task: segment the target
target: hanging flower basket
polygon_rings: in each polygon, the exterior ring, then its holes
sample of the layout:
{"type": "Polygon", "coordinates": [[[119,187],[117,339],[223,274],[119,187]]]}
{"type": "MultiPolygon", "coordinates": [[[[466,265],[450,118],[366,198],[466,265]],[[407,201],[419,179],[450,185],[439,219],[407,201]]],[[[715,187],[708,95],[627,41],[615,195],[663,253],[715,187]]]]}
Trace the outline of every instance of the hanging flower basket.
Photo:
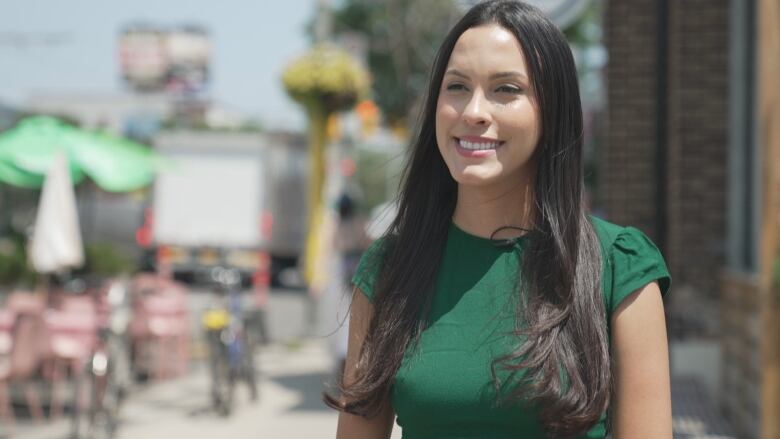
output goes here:
{"type": "Polygon", "coordinates": [[[368,93],[369,86],[368,75],[364,68],[347,52],[329,44],[321,44],[316,46],[309,52],[292,62],[284,72],[282,78],[285,87],[291,98],[308,108],[314,105],[321,105],[326,113],[342,111],[351,108],[361,98],[368,93]]]}

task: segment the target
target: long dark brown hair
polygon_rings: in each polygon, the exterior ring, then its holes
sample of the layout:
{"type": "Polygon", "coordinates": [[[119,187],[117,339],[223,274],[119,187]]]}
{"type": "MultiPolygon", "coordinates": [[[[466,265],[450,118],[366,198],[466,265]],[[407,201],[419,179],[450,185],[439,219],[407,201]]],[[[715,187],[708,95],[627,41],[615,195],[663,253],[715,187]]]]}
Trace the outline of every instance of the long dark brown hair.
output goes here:
{"type": "Polygon", "coordinates": [[[457,198],[457,186],[436,146],[435,113],[444,72],[457,39],[469,28],[495,23],[513,34],[523,49],[540,118],[541,134],[533,159],[535,163],[533,229],[529,234],[519,269],[517,323],[515,332],[518,348],[508,355],[494,359],[492,369],[495,386],[501,386],[496,370],[526,371],[523,379],[506,398],[533,406],[547,435],[558,438],[573,437],[590,429],[607,408],[611,391],[611,376],[607,334],[606,314],[601,292],[601,248],[583,205],[582,114],[575,63],[564,35],[538,9],[517,1],[497,0],[478,3],[449,31],[433,63],[427,96],[398,197],[399,212],[385,238],[386,246],[373,297],[374,315],[360,352],[358,371],[353,381],[342,386],[340,401],[326,396],[326,402],[334,408],[367,417],[375,416],[390,393],[394,378],[407,349],[413,349],[426,325],[426,317],[434,291],[434,281],[439,268],[457,198]]]}

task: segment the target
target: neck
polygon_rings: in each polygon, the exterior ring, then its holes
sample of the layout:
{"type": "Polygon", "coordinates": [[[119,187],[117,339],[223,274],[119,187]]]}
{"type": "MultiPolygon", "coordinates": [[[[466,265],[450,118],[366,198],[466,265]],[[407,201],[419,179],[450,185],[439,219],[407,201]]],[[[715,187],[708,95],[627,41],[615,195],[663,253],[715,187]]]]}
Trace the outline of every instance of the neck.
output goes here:
{"type": "MultiPolygon", "coordinates": [[[[471,186],[459,184],[457,201],[453,220],[458,227],[467,232],[482,237],[491,237],[494,231],[502,227],[511,226],[526,229],[532,229],[533,186],[529,177],[511,184],[484,186],[471,186]]],[[[500,231],[496,238],[510,238],[522,235],[523,231],[512,228],[500,231]]]]}

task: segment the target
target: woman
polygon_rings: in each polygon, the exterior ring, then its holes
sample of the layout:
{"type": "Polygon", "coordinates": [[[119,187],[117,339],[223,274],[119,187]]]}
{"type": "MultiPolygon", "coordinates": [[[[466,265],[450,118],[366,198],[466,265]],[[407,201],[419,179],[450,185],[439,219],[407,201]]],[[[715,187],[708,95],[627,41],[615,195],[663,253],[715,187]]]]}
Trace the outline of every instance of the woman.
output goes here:
{"type": "Polygon", "coordinates": [[[348,358],[340,399],[325,398],[340,411],[338,439],[389,437],[395,415],[405,438],[603,438],[610,429],[614,439],[672,438],[668,357],[662,297],[671,281],[660,252],[641,232],[589,217],[583,208],[582,117],[575,65],[564,36],[537,9],[515,1],[497,0],[477,4],[457,23],[445,39],[435,61],[421,123],[399,197],[399,212],[389,232],[366,252],[355,275],[348,358]]]}

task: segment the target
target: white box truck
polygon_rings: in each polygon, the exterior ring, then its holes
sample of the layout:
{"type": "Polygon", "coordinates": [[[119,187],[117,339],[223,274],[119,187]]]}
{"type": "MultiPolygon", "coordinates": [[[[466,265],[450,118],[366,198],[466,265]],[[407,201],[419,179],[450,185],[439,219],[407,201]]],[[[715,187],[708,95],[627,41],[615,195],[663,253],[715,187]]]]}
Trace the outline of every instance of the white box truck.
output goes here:
{"type": "MultiPolygon", "coordinates": [[[[306,221],[307,148],[303,136],[286,133],[271,133],[219,132],[178,130],[161,132],[155,137],[154,146],[171,163],[156,177],[150,204],[136,236],[137,243],[146,250],[144,267],[170,271],[182,280],[192,280],[200,273],[217,265],[229,265],[240,269],[245,277],[258,274],[258,267],[263,269],[260,274],[278,279],[281,272],[295,267],[304,245],[306,221]]],[[[258,279],[262,283],[271,282],[266,279],[258,279]]]]}
{"type": "Polygon", "coordinates": [[[206,131],[173,131],[159,133],[153,146],[170,161],[165,170],[158,175],[153,188],[152,205],[147,223],[151,223],[151,247],[156,253],[157,268],[162,271],[169,270],[176,276],[184,279],[197,277],[200,273],[218,265],[239,268],[247,278],[255,273],[260,266],[271,264],[267,255],[271,237],[271,220],[268,171],[270,155],[266,137],[258,133],[211,132],[206,131]]]}

